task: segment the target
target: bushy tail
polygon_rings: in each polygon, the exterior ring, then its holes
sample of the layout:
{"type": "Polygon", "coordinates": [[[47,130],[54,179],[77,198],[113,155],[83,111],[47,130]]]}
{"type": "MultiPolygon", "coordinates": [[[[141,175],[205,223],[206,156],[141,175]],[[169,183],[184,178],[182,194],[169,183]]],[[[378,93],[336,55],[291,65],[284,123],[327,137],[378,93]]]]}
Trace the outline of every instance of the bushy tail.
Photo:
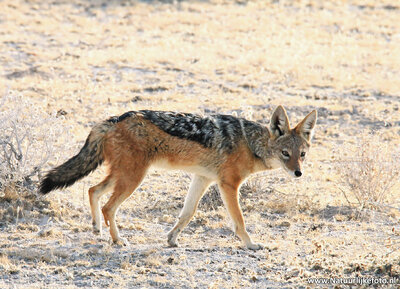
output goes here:
{"type": "Polygon", "coordinates": [[[93,171],[100,165],[103,163],[104,159],[103,152],[104,136],[112,125],[110,122],[104,122],[97,125],[93,128],[80,152],[63,164],[49,171],[43,180],[41,181],[39,190],[42,194],[46,194],[55,189],[64,188],[70,186],[78,180],[86,176],[93,171]]]}

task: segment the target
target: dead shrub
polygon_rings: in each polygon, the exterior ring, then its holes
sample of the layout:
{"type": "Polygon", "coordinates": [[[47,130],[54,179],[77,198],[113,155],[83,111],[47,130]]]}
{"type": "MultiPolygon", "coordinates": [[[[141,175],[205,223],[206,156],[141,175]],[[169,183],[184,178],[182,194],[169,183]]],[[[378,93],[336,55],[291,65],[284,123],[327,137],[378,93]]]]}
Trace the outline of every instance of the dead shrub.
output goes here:
{"type": "Polygon", "coordinates": [[[214,184],[207,190],[205,194],[202,198],[199,203],[199,208],[202,210],[208,211],[213,210],[217,210],[219,206],[223,206],[223,202],[221,198],[218,186],[214,184]]]}
{"type": "Polygon", "coordinates": [[[339,185],[347,201],[351,204],[354,199],[360,208],[377,208],[390,201],[389,198],[392,192],[392,188],[399,183],[400,169],[400,155],[398,149],[384,140],[383,135],[376,133],[363,136],[353,144],[345,144],[338,150],[337,154],[339,157],[336,167],[340,175],[339,185]]]}
{"type": "MultiPolygon", "coordinates": [[[[218,185],[215,184],[210,187],[200,201],[199,206],[200,209],[208,211],[211,210],[216,210],[220,207],[224,205],[221,196],[218,185]]],[[[262,191],[266,189],[261,186],[265,184],[257,179],[253,178],[247,181],[241,185],[240,189],[239,200],[241,205],[243,205],[244,199],[251,197],[255,193],[262,193],[262,191]]]]}
{"type": "Polygon", "coordinates": [[[62,131],[62,126],[58,125],[60,121],[54,116],[50,115],[29,100],[21,95],[16,95],[10,90],[0,101],[0,190],[2,197],[8,200],[12,200],[18,198],[18,191],[33,191],[40,177],[40,173],[52,154],[55,141],[62,131]]]}
{"type": "Polygon", "coordinates": [[[52,216],[59,215],[61,210],[58,207],[57,203],[50,200],[39,199],[35,193],[42,172],[47,166],[48,160],[55,158],[54,149],[56,143],[61,135],[68,135],[68,133],[64,132],[65,128],[61,123],[61,119],[55,117],[56,113],[53,115],[47,113],[40,107],[21,95],[16,95],[12,91],[8,91],[0,100],[0,201],[0,215],[1,225],[17,224],[21,221],[30,222],[33,216],[40,212],[52,216]]]}

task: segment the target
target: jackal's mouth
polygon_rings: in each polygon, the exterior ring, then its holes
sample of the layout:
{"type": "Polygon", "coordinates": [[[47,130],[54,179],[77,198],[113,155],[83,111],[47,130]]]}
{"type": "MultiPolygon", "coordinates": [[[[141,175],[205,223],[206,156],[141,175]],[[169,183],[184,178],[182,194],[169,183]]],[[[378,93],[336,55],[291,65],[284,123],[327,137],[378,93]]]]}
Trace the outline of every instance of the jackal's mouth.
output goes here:
{"type": "Polygon", "coordinates": [[[294,178],[300,178],[302,175],[303,174],[301,170],[298,169],[294,170],[290,170],[290,169],[286,167],[286,166],[282,161],[282,166],[285,171],[291,176],[294,178]]]}
{"type": "Polygon", "coordinates": [[[285,170],[288,174],[289,175],[294,178],[295,178],[295,176],[294,171],[292,171],[288,169],[286,167],[284,168],[285,170]]]}
{"type": "Polygon", "coordinates": [[[300,178],[302,176],[302,172],[298,170],[293,171],[288,169],[286,169],[286,172],[291,176],[294,178],[300,178]]]}

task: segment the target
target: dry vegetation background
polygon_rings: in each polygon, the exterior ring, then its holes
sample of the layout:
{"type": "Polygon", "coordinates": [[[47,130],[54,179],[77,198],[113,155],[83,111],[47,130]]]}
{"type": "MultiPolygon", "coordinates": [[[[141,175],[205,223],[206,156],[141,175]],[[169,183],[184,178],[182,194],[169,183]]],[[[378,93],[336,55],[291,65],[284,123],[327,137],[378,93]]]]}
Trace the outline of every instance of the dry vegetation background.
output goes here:
{"type": "Polygon", "coordinates": [[[127,1],[19,1],[1,0],[0,6],[0,143],[2,150],[0,217],[0,288],[66,288],[85,287],[102,288],[276,288],[308,286],[308,277],[400,277],[399,170],[400,116],[400,4],[396,1],[361,0],[301,1],[127,1]],[[272,111],[277,104],[285,105],[293,125],[314,108],[318,110],[319,118],[313,147],[308,157],[304,178],[294,181],[280,170],[252,176],[242,187],[241,200],[248,228],[255,240],[266,244],[266,249],[255,252],[245,250],[229,228],[229,220],[215,190],[211,189],[202,202],[194,219],[181,235],[180,248],[167,248],[166,234],[176,220],[188,188],[190,175],[179,172],[152,172],[129,200],[122,206],[118,216],[121,232],[132,244],[128,247],[110,246],[108,230],[101,238],[92,234],[87,190],[104,176],[104,167],[69,189],[55,192],[43,198],[35,194],[36,181],[42,172],[76,154],[94,122],[131,110],[145,109],[174,110],[201,113],[231,113],[267,124],[272,111]],[[17,157],[6,143],[17,140],[20,135],[21,157],[13,162],[14,172],[7,163],[4,152],[17,157]]]}

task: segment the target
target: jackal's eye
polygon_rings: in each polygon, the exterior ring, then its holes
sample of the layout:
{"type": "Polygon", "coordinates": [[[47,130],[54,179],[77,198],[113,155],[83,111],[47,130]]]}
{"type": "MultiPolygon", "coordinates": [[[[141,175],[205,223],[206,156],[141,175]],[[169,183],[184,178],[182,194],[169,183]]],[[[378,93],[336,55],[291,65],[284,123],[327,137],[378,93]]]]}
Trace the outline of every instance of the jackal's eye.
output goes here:
{"type": "Polygon", "coordinates": [[[301,157],[305,157],[306,153],[307,152],[301,152],[301,157]]]}
{"type": "Polygon", "coordinates": [[[284,157],[289,157],[290,156],[288,152],[289,151],[284,150],[283,149],[282,154],[284,157]]]}

